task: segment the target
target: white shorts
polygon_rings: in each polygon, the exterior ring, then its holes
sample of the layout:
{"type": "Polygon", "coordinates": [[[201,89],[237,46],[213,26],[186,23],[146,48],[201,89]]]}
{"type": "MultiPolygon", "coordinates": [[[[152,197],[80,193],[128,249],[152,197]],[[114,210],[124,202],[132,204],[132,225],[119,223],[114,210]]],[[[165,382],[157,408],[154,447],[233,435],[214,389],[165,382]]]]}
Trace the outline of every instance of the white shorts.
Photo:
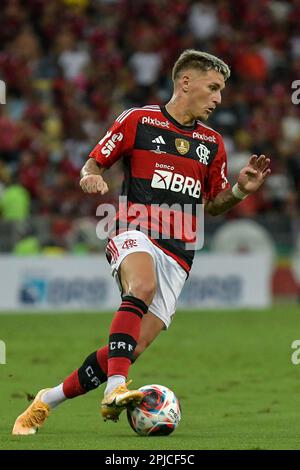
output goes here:
{"type": "Polygon", "coordinates": [[[157,289],[149,310],[164,322],[166,328],[168,328],[176,309],[178,298],[187,278],[187,274],[181,266],[171,257],[166,254],[159,248],[151,242],[149,238],[141,231],[131,230],[118,235],[111,239],[107,246],[107,250],[111,258],[110,263],[112,271],[112,275],[116,281],[121,292],[122,288],[119,281],[118,272],[121,263],[126,256],[134,252],[148,252],[153,258],[156,270],[157,282],[157,289]]]}

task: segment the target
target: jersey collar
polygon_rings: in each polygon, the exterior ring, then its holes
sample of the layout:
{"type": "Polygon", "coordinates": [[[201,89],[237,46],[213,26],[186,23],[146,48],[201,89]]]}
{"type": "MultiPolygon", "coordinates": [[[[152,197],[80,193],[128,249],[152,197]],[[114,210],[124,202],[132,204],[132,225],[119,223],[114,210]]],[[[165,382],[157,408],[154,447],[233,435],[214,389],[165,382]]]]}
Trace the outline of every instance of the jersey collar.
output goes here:
{"type": "Polygon", "coordinates": [[[168,112],[165,107],[166,106],[161,106],[160,108],[163,115],[170,121],[178,128],[184,130],[190,131],[194,131],[195,130],[197,125],[196,120],[195,123],[191,126],[186,126],[181,124],[172,117],[168,112]]]}

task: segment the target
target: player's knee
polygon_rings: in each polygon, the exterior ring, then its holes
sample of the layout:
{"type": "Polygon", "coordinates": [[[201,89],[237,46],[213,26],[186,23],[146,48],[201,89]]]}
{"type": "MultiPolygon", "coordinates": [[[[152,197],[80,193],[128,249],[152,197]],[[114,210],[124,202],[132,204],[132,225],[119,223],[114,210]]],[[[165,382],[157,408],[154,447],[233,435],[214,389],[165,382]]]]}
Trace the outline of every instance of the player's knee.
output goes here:
{"type": "Polygon", "coordinates": [[[156,292],[157,286],[155,279],[150,281],[141,279],[142,280],[137,280],[130,285],[130,291],[132,295],[143,301],[149,306],[151,303],[153,299],[156,292]]]}

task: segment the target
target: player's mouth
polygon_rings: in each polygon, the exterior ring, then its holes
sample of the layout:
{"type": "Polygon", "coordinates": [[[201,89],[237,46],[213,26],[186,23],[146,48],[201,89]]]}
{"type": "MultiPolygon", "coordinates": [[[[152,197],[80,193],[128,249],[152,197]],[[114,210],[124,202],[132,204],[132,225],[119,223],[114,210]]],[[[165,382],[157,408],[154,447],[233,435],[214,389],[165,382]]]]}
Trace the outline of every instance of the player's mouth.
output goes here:
{"type": "Polygon", "coordinates": [[[211,108],[207,108],[206,111],[207,112],[210,114],[214,111],[215,108],[213,107],[209,107],[211,108]]]}

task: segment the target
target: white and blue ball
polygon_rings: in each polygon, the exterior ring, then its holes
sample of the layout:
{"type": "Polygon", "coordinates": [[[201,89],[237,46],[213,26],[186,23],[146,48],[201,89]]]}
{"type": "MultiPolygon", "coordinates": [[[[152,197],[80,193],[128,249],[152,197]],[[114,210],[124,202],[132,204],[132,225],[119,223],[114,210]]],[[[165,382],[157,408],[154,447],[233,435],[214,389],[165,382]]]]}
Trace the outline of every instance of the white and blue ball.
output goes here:
{"type": "Polygon", "coordinates": [[[144,386],[139,389],[144,395],[143,401],[137,406],[133,407],[128,407],[127,412],[128,421],[133,430],[138,434],[144,436],[161,436],[171,434],[177,427],[181,418],[181,409],[179,401],[172,390],[162,385],[153,384],[144,386]]]}

